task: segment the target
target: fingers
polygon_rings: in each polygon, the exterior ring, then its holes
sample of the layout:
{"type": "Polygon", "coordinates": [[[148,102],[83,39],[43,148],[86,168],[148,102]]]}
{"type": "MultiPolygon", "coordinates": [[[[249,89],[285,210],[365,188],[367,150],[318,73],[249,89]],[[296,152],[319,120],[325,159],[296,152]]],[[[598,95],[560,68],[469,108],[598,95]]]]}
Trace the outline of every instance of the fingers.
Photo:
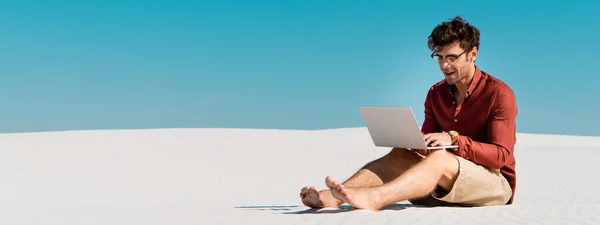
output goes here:
{"type": "Polygon", "coordinates": [[[434,136],[432,136],[428,137],[425,141],[425,143],[428,145],[434,146],[434,143],[438,141],[438,138],[434,136]]]}
{"type": "Polygon", "coordinates": [[[433,145],[433,142],[437,141],[434,139],[429,139],[425,141],[426,145],[431,146],[433,145]]]}
{"type": "Polygon", "coordinates": [[[428,144],[432,141],[432,136],[431,134],[427,134],[423,136],[424,138],[425,143],[428,144]]]}
{"type": "Polygon", "coordinates": [[[429,133],[424,135],[423,135],[426,145],[435,146],[439,146],[441,143],[439,133],[429,133]]]}

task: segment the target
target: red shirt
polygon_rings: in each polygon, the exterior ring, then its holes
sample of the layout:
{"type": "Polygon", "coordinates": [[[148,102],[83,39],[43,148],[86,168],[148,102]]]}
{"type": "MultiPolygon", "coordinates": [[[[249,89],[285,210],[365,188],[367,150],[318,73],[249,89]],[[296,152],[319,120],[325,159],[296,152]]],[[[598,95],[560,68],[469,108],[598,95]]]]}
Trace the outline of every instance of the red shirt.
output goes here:
{"type": "MultiPolygon", "coordinates": [[[[518,111],[514,92],[506,83],[481,70],[476,66],[476,71],[465,98],[462,102],[458,103],[454,100],[452,93],[456,86],[440,81],[432,86],[427,95],[425,103],[425,118],[421,129],[424,134],[438,132],[454,130],[460,134],[456,143],[459,147],[456,154],[477,164],[493,169],[499,169],[501,173],[508,181],[512,189],[512,196],[507,204],[512,204],[516,185],[515,161],[513,152],[516,141],[516,116],[518,111]]],[[[429,151],[418,151],[426,156],[429,151]]]]}

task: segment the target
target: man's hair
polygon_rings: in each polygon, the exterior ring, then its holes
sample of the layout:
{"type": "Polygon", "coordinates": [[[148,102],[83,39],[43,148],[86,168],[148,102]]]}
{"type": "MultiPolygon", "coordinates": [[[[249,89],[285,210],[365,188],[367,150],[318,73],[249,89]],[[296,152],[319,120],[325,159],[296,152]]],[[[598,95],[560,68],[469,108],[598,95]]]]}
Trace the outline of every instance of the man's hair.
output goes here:
{"type": "Polygon", "coordinates": [[[451,20],[442,22],[442,23],[437,25],[433,30],[428,39],[428,46],[431,51],[436,51],[436,48],[445,46],[459,40],[460,47],[467,51],[469,51],[476,47],[479,49],[480,35],[480,31],[475,27],[466,22],[461,16],[456,16],[451,20]]]}

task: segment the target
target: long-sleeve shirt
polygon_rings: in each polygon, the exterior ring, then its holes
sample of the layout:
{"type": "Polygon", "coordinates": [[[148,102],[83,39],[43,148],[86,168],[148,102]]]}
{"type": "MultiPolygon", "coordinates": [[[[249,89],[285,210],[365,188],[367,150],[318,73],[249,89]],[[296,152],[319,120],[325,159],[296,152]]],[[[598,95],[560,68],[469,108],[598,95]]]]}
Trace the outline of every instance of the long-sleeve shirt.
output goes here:
{"type": "MultiPolygon", "coordinates": [[[[516,124],[517,109],[515,95],[513,91],[506,83],[476,67],[475,74],[463,101],[457,102],[452,94],[456,87],[443,81],[434,84],[428,92],[425,102],[424,121],[421,130],[423,134],[455,130],[460,134],[456,143],[459,147],[455,154],[482,166],[492,169],[498,169],[507,180],[512,188],[512,195],[508,203],[512,205],[516,186],[516,177],[514,151],[514,146],[516,142],[516,124]]],[[[428,155],[430,151],[424,150],[417,150],[421,155],[428,155]]]]}

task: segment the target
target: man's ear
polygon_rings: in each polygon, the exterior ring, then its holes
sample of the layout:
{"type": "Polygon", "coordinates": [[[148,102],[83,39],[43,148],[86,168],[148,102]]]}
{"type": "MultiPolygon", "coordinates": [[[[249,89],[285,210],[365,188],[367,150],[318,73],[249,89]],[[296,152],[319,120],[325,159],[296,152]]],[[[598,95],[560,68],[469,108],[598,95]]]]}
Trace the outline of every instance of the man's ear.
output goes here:
{"type": "Polygon", "coordinates": [[[469,53],[469,62],[475,62],[475,61],[477,57],[478,51],[477,47],[473,47],[473,48],[469,53]]]}

